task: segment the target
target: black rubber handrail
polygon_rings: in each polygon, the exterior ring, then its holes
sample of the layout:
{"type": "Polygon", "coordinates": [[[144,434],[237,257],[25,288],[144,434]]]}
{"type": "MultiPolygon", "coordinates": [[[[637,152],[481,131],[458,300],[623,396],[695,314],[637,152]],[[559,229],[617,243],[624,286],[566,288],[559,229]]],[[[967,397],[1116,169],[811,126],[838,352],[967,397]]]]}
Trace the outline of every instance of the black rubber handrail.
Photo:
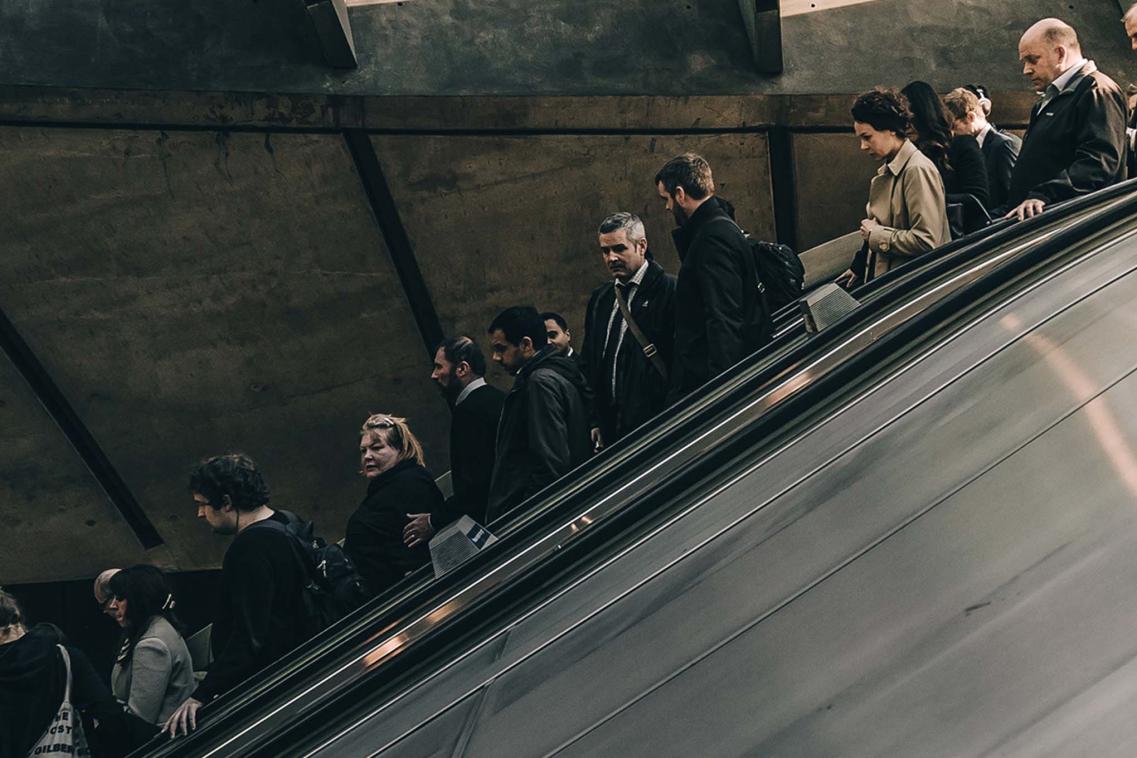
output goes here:
{"type": "MultiPolygon", "coordinates": [[[[208,741],[209,733],[225,729],[225,724],[241,725],[268,700],[276,700],[282,692],[300,688],[313,669],[324,669],[355,654],[350,652],[375,639],[416,610],[435,603],[510,554],[510,547],[522,546],[584,500],[619,483],[631,469],[657,455],[686,430],[715,419],[738,400],[785,371],[790,371],[803,353],[821,348],[845,330],[834,327],[811,339],[807,349],[788,338],[761,351],[757,357],[762,365],[741,364],[701,389],[702,397],[688,408],[667,411],[677,419],[648,431],[632,444],[618,446],[603,457],[577,470],[567,485],[541,493],[534,499],[548,500],[504,533],[498,547],[477,556],[434,583],[422,574],[416,575],[419,581],[395,590],[315,639],[314,644],[296,653],[274,670],[258,676],[247,690],[227,699],[196,734],[158,751],[158,755],[192,755],[208,741]],[[772,364],[761,361],[762,357],[788,351],[772,364]]],[[[859,319],[902,297],[911,288],[923,286],[987,250],[1030,231],[1061,222],[1076,213],[1132,190],[1131,186],[1098,195],[1095,203],[1088,198],[1072,202],[1025,223],[995,229],[973,241],[962,240],[930,255],[927,263],[907,271],[894,271],[871,284],[875,308],[861,308],[845,318],[859,319]],[[888,281],[896,281],[897,287],[883,291],[888,281]]]]}

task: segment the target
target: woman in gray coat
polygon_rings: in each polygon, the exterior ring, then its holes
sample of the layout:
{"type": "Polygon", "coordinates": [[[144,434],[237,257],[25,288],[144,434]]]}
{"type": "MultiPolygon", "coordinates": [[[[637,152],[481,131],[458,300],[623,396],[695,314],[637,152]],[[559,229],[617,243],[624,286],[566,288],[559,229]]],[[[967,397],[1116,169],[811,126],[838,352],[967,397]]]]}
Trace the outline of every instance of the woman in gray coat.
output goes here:
{"type": "Polygon", "coordinates": [[[117,572],[106,585],[111,598],[107,609],[124,631],[122,645],[111,675],[112,692],[128,711],[150,723],[161,725],[192,693],[195,687],[191,658],[180,630],[180,624],[173,612],[174,601],[162,573],[154,566],[140,565],[117,572]]]}

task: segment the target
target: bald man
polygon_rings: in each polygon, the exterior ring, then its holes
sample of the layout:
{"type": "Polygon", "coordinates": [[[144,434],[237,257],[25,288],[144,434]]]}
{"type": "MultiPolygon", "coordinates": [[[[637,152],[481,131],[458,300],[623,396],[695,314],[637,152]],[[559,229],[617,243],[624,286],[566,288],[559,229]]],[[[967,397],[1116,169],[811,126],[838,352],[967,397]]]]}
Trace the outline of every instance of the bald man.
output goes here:
{"type": "Polygon", "coordinates": [[[1030,122],[1011,181],[1006,217],[1022,219],[1035,216],[1048,205],[1095,191],[1126,178],[1126,156],[1125,135],[1127,110],[1124,93],[1113,80],[1099,71],[1093,61],[1084,59],[1075,29],[1059,20],[1051,18],[1038,21],[1024,33],[1019,44],[1019,58],[1023,65],[1023,72],[1042,99],[1031,111],[1030,122]]]}
{"type": "Polygon", "coordinates": [[[104,613],[113,617],[116,613],[109,606],[109,602],[111,598],[107,591],[107,584],[112,577],[122,569],[116,568],[110,568],[100,573],[95,579],[93,589],[94,598],[104,613]]]}

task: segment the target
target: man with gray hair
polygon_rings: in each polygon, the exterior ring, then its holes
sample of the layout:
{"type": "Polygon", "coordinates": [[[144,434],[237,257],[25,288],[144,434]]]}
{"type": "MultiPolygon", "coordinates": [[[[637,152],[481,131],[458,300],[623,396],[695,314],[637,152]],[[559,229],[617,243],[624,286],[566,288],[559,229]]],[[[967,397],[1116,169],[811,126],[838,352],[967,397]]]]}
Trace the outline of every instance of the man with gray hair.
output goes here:
{"type": "Polygon", "coordinates": [[[1006,216],[1024,219],[1038,214],[1048,205],[1095,191],[1126,178],[1126,157],[1125,134],[1127,109],[1124,95],[1116,83],[1097,69],[1093,61],[1083,57],[1077,34],[1073,28],[1056,18],[1046,18],[1032,25],[1023,35],[1019,44],[1019,58],[1023,65],[1023,72],[1042,99],[1031,111],[1030,121],[1012,177],[1006,216]]]}
{"type": "Polygon", "coordinates": [[[603,219],[598,230],[601,259],[612,279],[593,291],[586,312],[584,341],[582,351],[582,369],[594,393],[592,436],[596,449],[613,443],[665,409],[673,350],[676,279],[649,257],[647,238],[642,220],[632,213],[620,212],[603,219]]]}
{"type": "MultiPolygon", "coordinates": [[[[1137,108],[1133,107],[1134,85],[1131,84],[1127,91],[1129,108],[1130,112],[1126,137],[1128,153],[1127,157],[1128,177],[1137,176],[1137,108]]],[[[1132,51],[1137,52],[1137,3],[1134,3],[1123,16],[1122,20],[1126,34],[1129,39],[1132,51]]]]}

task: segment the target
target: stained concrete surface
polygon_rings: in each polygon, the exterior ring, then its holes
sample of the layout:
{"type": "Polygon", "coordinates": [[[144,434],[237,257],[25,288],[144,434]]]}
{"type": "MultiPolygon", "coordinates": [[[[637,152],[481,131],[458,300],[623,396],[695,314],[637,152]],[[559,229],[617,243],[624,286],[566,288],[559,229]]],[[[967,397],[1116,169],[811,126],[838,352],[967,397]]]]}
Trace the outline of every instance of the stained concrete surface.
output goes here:
{"type": "MultiPolygon", "coordinates": [[[[859,220],[864,218],[868,194],[869,182],[880,164],[860,151],[857,139],[850,130],[850,134],[797,134],[793,136],[794,166],[797,196],[798,247],[803,250],[856,230],[859,220]]],[[[849,253],[850,261],[855,250],[849,253]]]]}
{"type": "MultiPolygon", "coordinates": [[[[701,153],[711,164],[719,193],[735,203],[740,224],[767,239],[773,236],[768,150],[764,134],[729,134],[725,135],[649,136],[415,137],[379,136],[372,138],[446,332],[465,332],[486,345],[485,329],[501,307],[524,303],[565,314],[579,346],[584,336],[581,326],[590,291],[607,279],[597,249],[596,228],[605,215],[624,209],[643,217],[651,249],[665,269],[675,274],[679,263],[670,234],[675,223],[660,203],[651,180],[666,160],[685,149],[701,153]]],[[[490,377],[508,387],[499,368],[490,377]]]]}
{"type": "MultiPolygon", "coordinates": [[[[115,561],[151,559],[183,569],[216,566],[227,542],[199,523],[185,487],[189,468],[199,457],[238,448],[254,456],[265,471],[276,504],[310,516],[334,539],[365,490],[357,474],[358,426],[371,410],[406,414],[422,436],[431,464],[445,471],[446,407],[428,381],[422,343],[342,141],[338,136],[237,134],[0,128],[0,184],[6,188],[7,212],[0,217],[5,253],[0,259],[0,302],[130,486],[169,547],[167,556],[111,551],[115,561]]],[[[100,492],[36,474],[41,460],[20,455],[5,472],[16,490],[35,489],[40,502],[82,500],[84,509],[104,508],[100,492]]],[[[3,581],[79,576],[101,567],[88,560],[63,562],[32,552],[25,563],[4,560],[3,581]]],[[[65,534],[78,528],[70,512],[47,512],[38,529],[65,534]]],[[[45,422],[26,419],[4,431],[13,436],[45,437],[45,422]]],[[[27,520],[28,501],[20,496],[0,503],[4,517],[27,520]]]]}
{"type": "Polygon", "coordinates": [[[8,360],[0,357],[0,505],[0,585],[59,577],[92,575],[111,565],[125,565],[142,556],[141,544],[37,400],[29,387],[8,360]]]}
{"type": "Polygon", "coordinates": [[[585,95],[650,94],[851,93],[879,84],[922,78],[943,89],[965,81],[981,81],[996,90],[1023,88],[1016,53],[1018,36],[1036,19],[1053,14],[1072,22],[1103,70],[1121,77],[1132,68],[1116,1],[958,0],[948,3],[878,0],[783,18],[784,74],[771,76],[755,73],[737,0],[658,0],[648,3],[615,3],[604,0],[427,0],[351,8],[350,15],[360,67],[347,73],[324,68],[308,21],[294,0],[239,2],[215,0],[20,0],[0,6],[0,79],[5,83],[92,87],[391,95],[556,94],[585,95]]]}

